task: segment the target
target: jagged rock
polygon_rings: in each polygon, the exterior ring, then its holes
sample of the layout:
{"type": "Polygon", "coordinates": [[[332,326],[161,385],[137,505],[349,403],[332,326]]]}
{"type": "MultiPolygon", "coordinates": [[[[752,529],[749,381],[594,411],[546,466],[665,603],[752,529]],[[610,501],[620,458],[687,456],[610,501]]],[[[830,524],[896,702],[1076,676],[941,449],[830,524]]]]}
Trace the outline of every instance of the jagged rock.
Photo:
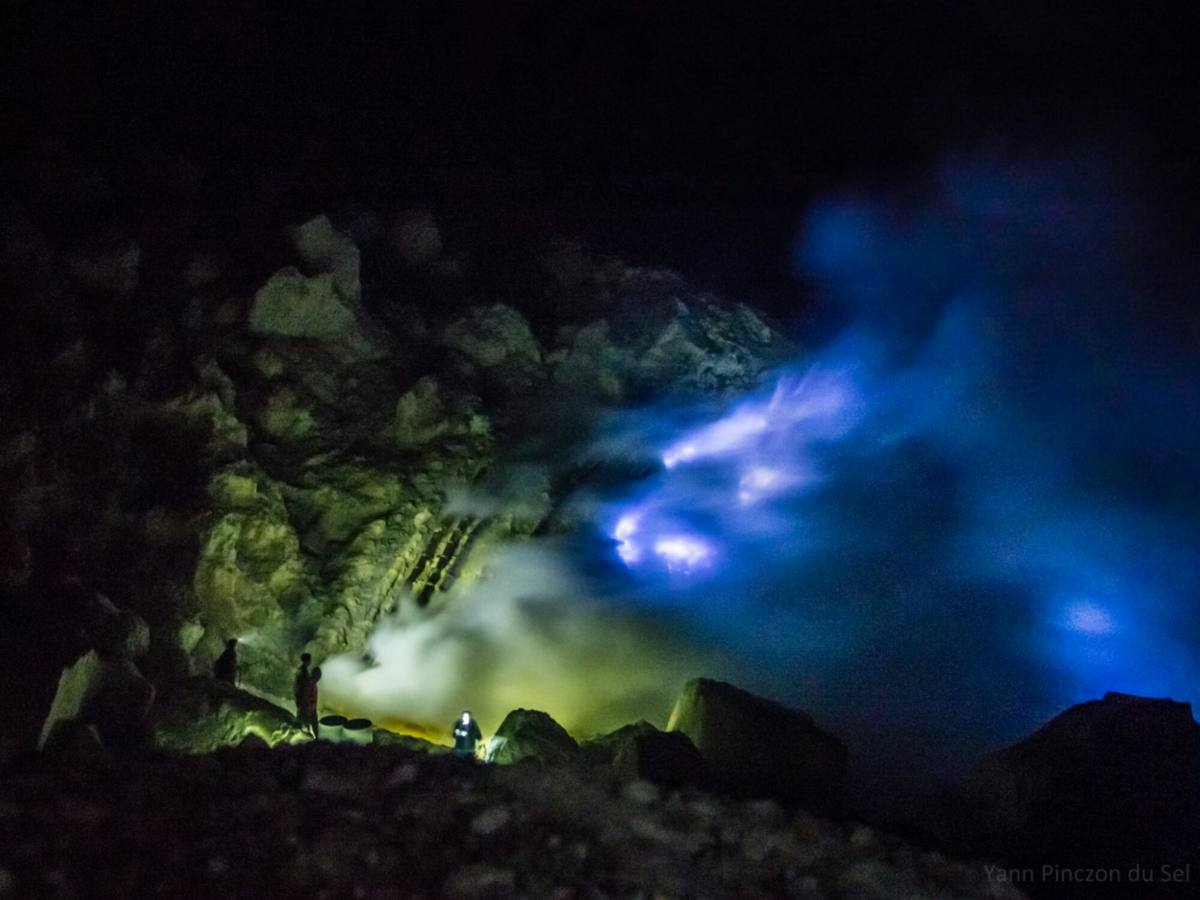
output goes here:
{"type": "Polygon", "coordinates": [[[42,747],[42,751],[73,767],[88,767],[94,762],[107,760],[108,752],[97,726],[75,719],[58,721],[42,747]]]}
{"type": "Polygon", "coordinates": [[[454,321],[445,328],[441,336],[441,344],[456,351],[472,364],[488,371],[488,378],[507,391],[527,391],[541,376],[542,350],[527,321],[519,312],[503,304],[495,304],[488,307],[475,307],[468,316],[454,321]]]}
{"type": "Polygon", "coordinates": [[[277,484],[260,471],[242,463],[214,472],[207,490],[214,504],[202,531],[192,584],[197,606],[197,617],[206,630],[189,655],[206,661],[216,656],[227,637],[254,634],[257,642],[255,654],[242,660],[243,674],[263,689],[286,695],[296,630],[305,628],[305,619],[314,615],[308,604],[311,598],[298,535],[290,522],[285,502],[277,484]]]}
{"type": "Polygon", "coordinates": [[[271,394],[263,408],[257,413],[257,422],[264,432],[277,440],[287,443],[292,443],[315,437],[319,431],[312,410],[303,405],[297,393],[293,388],[284,386],[271,394]]]}
{"type": "Polygon", "coordinates": [[[1188,703],[1109,692],[1104,698],[1071,707],[1026,739],[989,757],[957,791],[957,813],[942,824],[943,835],[955,845],[976,848],[1025,862],[1044,861],[1066,865],[1144,865],[1149,858],[1188,861],[1200,843],[1200,730],[1188,703]]]}
{"type": "Polygon", "coordinates": [[[508,714],[488,744],[487,757],[489,762],[507,764],[530,758],[543,763],[558,764],[572,762],[577,758],[579,750],[578,743],[552,718],[542,711],[517,709],[508,714]]]}
{"type": "Polygon", "coordinates": [[[371,736],[371,743],[378,746],[391,747],[396,747],[432,755],[448,754],[452,752],[449,747],[431,742],[415,736],[397,733],[377,727],[372,729],[371,736]]]}
{"type": "Polygon", "coordinates": [[[94,638],[95,646],[104,656],[135,660],[145,655],[149,649],[150,639],[149,627],[145,620],[128,610],[119,610],[105,595],[97,594],[93,606],[93,615],[90,630],[94,638]]]}
{"type": "Polygon", "coordinates": [[[331,543],[344,544],[360,532],[371,522],[387,515],[416,498],[407,478],[401,473],[380,468],[349,464],[341,465],[329,464],[307,474],[303,487],[289,486],[282,488],[289,510],[289,517],[301,533],[304,545],[320,551],[331,543]]]}
{"type": "Polygon", "coordinates": [[[194,391],[167,400],[146,411],[143,421],[155,427],[161,432],[183,436],[187,439],[188,447],[193,453],[198,449],[209,462],[226,461],[244,454],[249,439],[246,428],[216,391],[194,391]]]}
{"type": "Polygon", "coordinates": [[[429,376],[421,379],[397,401],[394,419],[392,425],[392,437],[396,444],[402,447],[410,447],[424,445],[445,432],[449,426],[446,420],[445,411],[437,381],[429,376]]]}
{"type": "Polygon", "coordinates": [[[310,736],[300,728],[290,712],[256,696],[201,677],[172,685],[156,705],[150,718],[150,728],[155,745],[164,749],[192,753],[207,753],[222,747],[236,747],[252,734],[272,746],[281,743],[292,744],[309,740],[310,736]]]}
{"type": "Polygon", "coordinates": [[[379,330],[361,308],[360,263],[358,250],[349,238],[336,231],[326,217],[320,216],[291,231],[292,237],[301,258],[317,273],[309,277],[294,267],[286,267],[277,272],[256,293],[249,317],[250,329],[257,334],[295,338],[309,338],[338,346],[348,362],[377,359],[387,354],[379,330]]]}
{"type": "Polygon", "coordinates": [[[264,377],[270,379],[276,378],[285,371],[286,363],[280,354],[270,346],[264,346],[255,353],[253,359],[253,364],[256,370],[264,377]]]}
{"type": "Polygon", "coordinates": [[[60,673],[57,689],[41,729],[37,745],[39,750],[44,747],[55,730],[61,723],[78,719],[89,701],[98,689],[102,679],[103,664],[96,652],[92,650],[77,659],[60,673]]]}
{"type": "Polygon", "coordinates": [[[250,328],[256,334],[313,339],[344,344],[357,358],[376,358],[382,354],[367,336],[347,298],[339,293],[334,276],[328,272],[308,277],[292,266],[276,272],[256,293],[250,313],[250,328]]]}
{"type": "Polygon", "coordinates": [[[221,507],[240,509],[252,508],[258,504],[260,497],[269,503],[269,499],[259,494],[260,477],[246,466],[231,466],[214,473],[209,482],[207,490],[212,500],[221,507]]]}
{"type": "Polygon", "coordinates": [[[591,763],[607,764],[617,776],[626,779],[641,779],[665,785],[703,784],[708,775],[706,763],[690,739],[681,732],[663,732],[647,722],[641,721],[584,743],[581,748],[585,759],[591,763]]]}
{"type": "Polygon", "coordinates": [[[424,446],[441,437],[450,435],[477,438],[486,437],[490,431],[489,420],[477,412],[470,397],[446,397],[436,379],[425,376],[398,399],[389,432],[390,443],[408,449],[424,446]]]}
{"type": "Polygon", "coordinates": [[[697,678],[686,685],[671,714],[666,730],[684,732],[694,743],[716,779],[732,789],[796,801],[818,810],[836,810],[840,805],[847,764],[847,751],[842,741],[818,728],[807,714],[757,696],[723,682],[697,678]]]}
{"type": "Polygon", "coordinates": [[[142,674],[131,659],[117,659],[104,662],[98,687],[88,700],[80,717],[85,722],[96,725],[104,743],[121,744],[140,743],[144,736],[144,726],[156,698],[157,690],[142,674]]]}
{"type": "Polygon", "coordinates": [[[628,269],[608,287],[616,312],[607,318],[560,332],[555,351],[547,357],[555,382],[607,402],[619,402],[644,392],[719,393],[743,389],[753,385],[764,370],[782,359],[789,352],[787,342],[745,305],[726,306],[710,295],[693,293],[676,274],[652,270],[628,269]]]}
{"type": "Polygon", "coordinates": [[[351,302],[357,301],[360,297],[360,252],[349,237],[337,231],[326,216],[321,215],[289,231],[295,248],[307,266],[315,270],[332,276],[334,286],[340,296],[351,302]]]}

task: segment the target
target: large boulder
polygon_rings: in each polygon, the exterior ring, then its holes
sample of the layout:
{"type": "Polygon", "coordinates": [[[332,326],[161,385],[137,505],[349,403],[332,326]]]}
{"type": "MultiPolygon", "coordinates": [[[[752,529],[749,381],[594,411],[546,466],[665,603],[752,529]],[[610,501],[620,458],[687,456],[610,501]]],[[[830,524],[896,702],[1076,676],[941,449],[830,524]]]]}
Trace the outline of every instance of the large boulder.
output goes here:
{"type": "Polygon", "coordinates": [[[526,319],[514,309],[503,304],[474,308],[467,316],[453,321],[442,331],[441,344],[457,353],[472,368],[484,370],[487,379],[480,385],[483,390],[494,384],[504,391],[514,392],[525,391],[541,379],[542,373],[542,350],[526,319]]]}
{"type": "Polygon", "coordinates": [[[507,764],[526,759],[531,759],[544,763],[558,764],[572,762],[578,757],[579,749],[578,745],[565,729],[546,713],[537,710],[517,709],[508,714],[488,745],[487,758],[489,762],[507,764]]]}
{"type": "Polygon", "coordinates": [[[839,809],[847,764],[847,751],[842,741],[817,727],[809,715],[757,696],[726,683],[702,678],[688,682],[674,707],[666,729],[685,733],[699,750],[717,782],[729,789],[753,795],[773,796],[827,812],[839,809]]]}
{"type": "Polygon", "coordinates": [[[96,693],[102,680],[104,664],[97,653],[93,650],[81,656],[62,670],[54,697],[42,726],[37,746],[41,749],[46,746],[53,734],[67,723],[76,720],[81,716],[86,705],[96,693]]]}
{"type": "Polygon", "coordinates": [[[458,395],[445,391],[435,378],[427,376],[420,379],[398,399],[393,417],[389,424],[386,438],[389,444],[407,450],[422,448],[443,437],[478,439],[486,437],[490,431],[490,421],[477,411],[478,400],[468,395],[458,395]]]}
{"type": "Polygon", "coordinates": [[[106,743],[121,744],[139,743],[145,736],[145,726],[156,697],[156,689],[142,674],[130,658],[103,658],[93,650],[80,657],[62,671],[54,698],[42,727],[38,743],[39,749],[61,742],[63,734],[74,729],[79,725],[91,726],[106,743]]]}
{"type": "Polygon", "coordinates": [[[152,738],[158,747],[176,752],[207,753],[222,747],[238,746],[249,736],[254,735],[272,746],[280,743],[293,744],[310,740],[310,736],[300,728],[294,716],[286,710],[251,694],[201,677],[172,684],[155,706],[149,721],[152,738]]]}
{"type": "Polygon", "coordinates": [[[146,725],[157,694],[156,687],[146,679],[131,659],[114,659],[105,662],[99,686],[84,708],[82,720],[97,727],[100,737],[108,744],[125,745],[142,743],[146,736],[146,725]]]}
{"type": "Polygon", "coordinates": [[[677,274],[658,270],[620,268],[607,276],[600,294],[607,317],[578,328],[568,327],[559,331],[554,350],[546,357],[554,382],[566,389],[609,402],[620,402],[648,394],[674,393],[687,395],[736,392],[754,385],[765,370],[795,351],[786,340],[747,306],[722,304],[713,296],[693,291],[677,274]]]}
{"type": "Polygon", "coordinates": [[[339,295],[352,302],[360,299],[360,254],[358,248],[348,236],[336,230],[326,216],[322,215],[290,230],[290,235],[296,250],[309,268],[330,275],[339,295]]]}
{"type": "Polygon", "coordinates": [[[957,810],[939,825],[946,839],[968,850],[1000,854],[1023,863],[1047,862],[1072,866],[1153,864],[1200,862],[1200,731],[1188,703],[1108,692],[1103,699],[1075,705],[1024,740],[989,757],[957,791],[957,810]]]}
{"type": "Polygon", "coordinates": [[[104,656],[137,660],[149,651],[150,631],[144,619],[128,610],[119,610],[105,595],[97,594],[92,605],[90,629],[96,647],[104,656]]]}
{"type": "Polygon", "coordinates": [[[337,347],[347,362],[382,358],[387,352],[377,329],[361,307],[360,266],[358,250],[349,239],[335,230],[323,215],[293,230],[292,234],[297,250],[309,268],[317,271],[310,276],[291,266],[279,270],[257,291],[249,316],[250,329],[255,333],[268,336],[315,339],[337,347]]]}
{"type": "Polygon", "coordinates": [[[647,722],[640,721],[589,741],[581,746],[585,760],[592,764],[607,765],[621,779],[642,779],[664,785],[703,784],[708,776],[707,765],[691,740],[681,732],[663,732],[647,722]]]}

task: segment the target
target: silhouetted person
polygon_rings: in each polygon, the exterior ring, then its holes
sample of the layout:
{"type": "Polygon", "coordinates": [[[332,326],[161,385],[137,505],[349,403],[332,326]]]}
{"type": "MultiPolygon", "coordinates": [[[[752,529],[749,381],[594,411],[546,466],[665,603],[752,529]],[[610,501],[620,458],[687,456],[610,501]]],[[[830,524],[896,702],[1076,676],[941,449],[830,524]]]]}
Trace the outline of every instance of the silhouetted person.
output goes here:
{"type": "Polygon", "coordinates": [[[237,682],[238,672],[237,646],[238,642],[236,638],[229,638],[226,643],[225,649],[215,662],[213,668],[213,676],[216,681],[235,686],[237,682]]]}
{"type": "Polygon", "coordinates": [[[474,757],[477,743],[482,737],[478,724],[469,711],[464,711],[460,717],[455,722],[453,727],[454,745],[454,752],[459,755],[474,757]]]}
{"type": "Polygon", "coordinates": [[[311,655],[308,653],[303,653],[300,658],[301,662],[294,676],[293,689],[293,697],[296,707],[298,717],[300,716],[301,708],[301,697],[306,683],[310,677],[309,667],[311,660],[311,655]]]}
{"type": "Polygon", "coordinates": [[[321,677],[321,667],[315,667],[304,681],[298,706],[298,716],[302,726],[310,732],[314,738],[318,738],[318,718],[317,714],[318,700],[318,683],[321,677]]]}

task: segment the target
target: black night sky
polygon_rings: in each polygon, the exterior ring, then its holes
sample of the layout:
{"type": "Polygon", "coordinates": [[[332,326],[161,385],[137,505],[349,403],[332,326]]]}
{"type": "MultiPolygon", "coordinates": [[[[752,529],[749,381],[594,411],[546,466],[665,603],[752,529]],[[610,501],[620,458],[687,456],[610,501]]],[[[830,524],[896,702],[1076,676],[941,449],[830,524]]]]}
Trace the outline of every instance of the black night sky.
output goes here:
{"type": "Polygon", "coordinates": [[[204,0],[168,14],[154,3],[10,4],[5,17],[11,51],[5,54],[6,143],[19,159],[9,191],[74,210],[87,201],[150,204],[175,197],[216,210],[247,203],[318,209],[330,201],[397,199],[478,210],[552,230],[577,229],[659,262],[689,263],[692,276],[768,296],[790,278],[780,252],[804,203],[833,188],[895,184],[958,149],[995,151],[1003,158],[1092,139],[1138,160],[1166,214],[1194,226],[1194,145],[1185,142],[1199,99],[1190,44],[1196,32],[1196,11],[1076,2],[1054,3],[716,3],[699,15],[689,3],[301,3],[285,16],[270,6],[204,0]],[[103,171],[109,190],[89,199],[61,170],[91,165],[103,171]]]}

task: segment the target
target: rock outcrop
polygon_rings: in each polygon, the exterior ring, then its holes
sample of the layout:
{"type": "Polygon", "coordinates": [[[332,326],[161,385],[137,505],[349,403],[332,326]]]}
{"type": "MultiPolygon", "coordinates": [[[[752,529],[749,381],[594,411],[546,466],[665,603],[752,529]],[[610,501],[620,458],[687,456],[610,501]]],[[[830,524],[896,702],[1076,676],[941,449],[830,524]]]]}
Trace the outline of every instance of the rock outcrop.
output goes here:
{"type": "MultiPolygon", "coordinates": [[[[378,218],[360,209],[351,217],[318,216],[287,231],[283,249],[230,234],[190,234],[185,227],[154,237],[115,227],[59,247],[30,221],[7,222],[0,236],[0,280],[14,304],[0,433],[0,579],[18,619],[44,621],[54,652],[21,664],[39,696],[13,742],[0,734],[5,756],[35,745],[61,670],[90,649],[139,657],[137,666],[155,686],[206,673],[228,637],[240,637],[242,682],[269,699],[287,702],[297,654],[361,653],[381,618],[416,607],[435,613],[460,575],[479,571],[478,549],[538,532],[580,481],[549,470],[508,478],[504,453],[537,445],[551,455],[566,441],[587,441],[593,404],[744,386],[768,365],[784,342],[752,314],[693,291],[678,277],[581,254],[527,286],[535,300],[558,304],[574,318],[527,319],[514,284],[493,285],[468,248],[455,247],[427,213],[402,213],[387,240],[378,218]],[[110,597],[117,615],[97,616],[92,596],[110,597]],[[456,500],[488,493],[491,505],[456,500]]],[[[275,226],[257,221],[247,235],[275,226]]]]}
{"type": "Polygon", "coordinates": [[[294,338],[308,338],[336,345],[349,361],[378,359],[387,353],[379,338],[379,330],[369,320],[361,305],[360,260],[358,249],[349,238],[336,231],[326,217],[320,216],[292,230],[292,237],[297,251],[314,274],[308,276],[292,266],[279,270],[257,291],[249,315],[249,326],[254,333],[294,338]]]}
{"type": "Polygon", "coordinates": [[[470,314],[447,325],[441,336],[441,344],[459,355],[466,366],[485,371],[488,383],[493,383],[502,390],[513,393],[530,390],[542,377],[542,350],[527,321],[519,312],[503,304],[474,308],[470,314]]]}
{"type": "Polygon", "coordinates": [[[200,677],[173,684],[156,705],[149,723],[155,745],[164,749],[187,753],[208,753],[221,748],[236,746],[249,736],[255,736],[269,745],[301,743],[311,739],[307,732],[303,731],[291,713],[269,702],[246,692],[200,677]]]}
{"type": "Polygon", "coordinates": [[[953,815],[941,824],[942,836],[956,846],[986,850],[1024,864],[1045,863],[1067,866],[1124,866],[1198,863],[1200,843],[1200,730],[1187,703],[1110,693],[1102,699],[1071,707],[1028,738],[989,757],[958,790],[953,815]]]}
{"type": "Polygon", "coordinates": [[[62,671],[55,695],[42,727],[38,742],[39,749],[63,743],[63,735],[76,733],[79,726],[92,728],[98,739],[107,744],[133,746],[145,744],[147,723],[157,695],[157,690],[129,658],[103,658],[94,651],[89,651],[62,671]]]}
{"type": "Polygon", "coordinates": [[[749,388],[769,365],[780,362],[791,349],[786,341],[746,305],[726,306],[710,295],[691,291],[677,274],[661,270],[609,266],[596,271],[588,282],[596,305],[607,310],[605,317],[578,327],[563,327],[547,360],[554,381],[562,388],[615,403],[666,392],[677,394],[719,394],[749,388]]]}
{"type": "Polygon", "coordinates": [[[817,727],[808,715],[719,681],[697,679],[687,683],[671,714],[666,730],[683,732],[689,737],[707,763],[714,779],[725,787],[741,792],[787,799],[816,810],[835,811],[840,805],[847,765],[847,750],[840,740],[817,727]]]}
{"type": "Polygon", "coordinates": [[[688,736],[681,732],[662,732],[646,721],[640,721],[586,742],[581,747],[583,757],[589,764],[606,766],[619,778],[630,780],[641,779],[665,786],[702,785],[707,782],[709,773],[705,761],[688,736]]]}
{"type": "Polygon", "coordinates": [[[502,764],[509,764],[524,760],[531,760],[547,764],[563,764],[577,761],[580,746],[565,730],[547,714],[538,710],[516,709],[509,713],[488,743],[486,753],[487,761],[502,764]]]}

